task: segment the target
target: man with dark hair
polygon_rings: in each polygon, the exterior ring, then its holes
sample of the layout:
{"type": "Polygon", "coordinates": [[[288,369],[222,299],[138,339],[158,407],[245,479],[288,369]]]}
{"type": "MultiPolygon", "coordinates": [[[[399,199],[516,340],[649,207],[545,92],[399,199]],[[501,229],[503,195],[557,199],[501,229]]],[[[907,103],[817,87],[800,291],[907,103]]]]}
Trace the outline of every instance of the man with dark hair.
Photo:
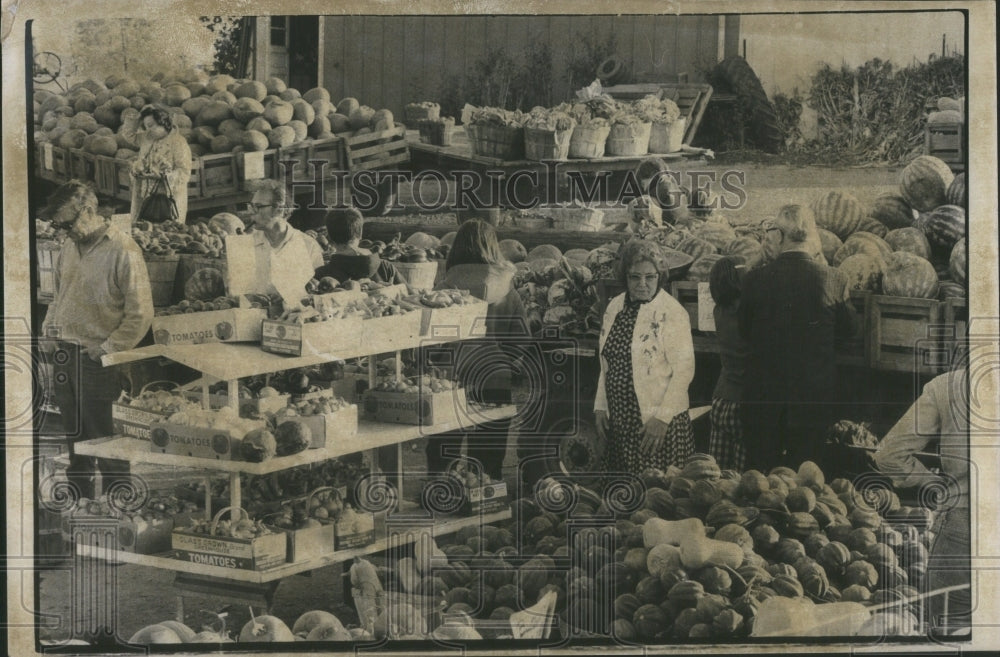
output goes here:
{"type": "Polygon", "coordinates": [[[774,255],[772,263],[746,273],[739,311],[739,332],[749,345],[744,382],[743,409],[747,468],[765,469],[780,465],[796,467],[804,460],[816,460],[826,431],[835,418],[833,405],[836,386],[835,340],[854,335],[855,319],[845,283],[833,268],[816,262],[812,253],[816,227],[812,212],[806,206],[786,205],[766,230],[765,250],[774,255]]]}
{"type": "MultiPolygon", "coordinates": [[[[98,200],[92,189],[80,181],[72,180],[60,186],[51,197],[43,213],[54,225],[65,229],[69,239],[62,245],[55,267],[56,292],[42,325],[45,348],[51,349],[54,366],[55,394],[69,444],[70,463],[66,476],[83,497],[94,498],[101,494],[96,488],[94,458],[76,455],[73,447],[76,442],[112,435],[111,406],[123,389],[121,374],[116,367],[104,368],[100,360],[103,355],[134,348],[149,330],[153,314],[153,304],[147,270],[141,251],[130,235],[120,230],[97,212],[98,200]]],[[[105,494],[119,483],[130,478],[129,464],[124,461],[97,459],[105,494]]]]}
{"type": "Polygon", "coordinates": [[[360,211],[352,207],[345,208],[332,208],[327,212],[326,221],[328,237],[334,249],[328,263],[318,268],[313,276],[318,279],[328,276],[340,281],[368,278],[376,282],[401,283],[406,282],[392,263],[381,259],[379,256],[360,246],[364,222],[364,218],[360,211]]]}

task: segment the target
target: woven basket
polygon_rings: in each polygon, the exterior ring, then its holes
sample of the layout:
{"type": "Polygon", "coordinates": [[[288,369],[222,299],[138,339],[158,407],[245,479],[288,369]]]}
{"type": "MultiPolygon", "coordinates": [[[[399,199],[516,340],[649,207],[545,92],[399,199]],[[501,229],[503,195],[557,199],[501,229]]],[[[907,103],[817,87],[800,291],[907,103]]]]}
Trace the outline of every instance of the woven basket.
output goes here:
{"type": "Polygon", "coordinates": [[[431,261],[427,262],[416,262],[412,263],[396,262],[393,263],[395,267],[410,286],[419,289],[432,289],[438,272],[438,265],[436,261],[431,261]]]}
{"type": "Polygon", "coordinates": [[[574,132],[573,128],[565,130],[553,130],[530,128],[524,128],[526,158],[530,160],[564,160],[568,158],[571,139],[574,132]]]}
{"type": "Polygon", "coordinates": [[[180,259],[179,255],[159,256],[147,254],[144,257],[147,269],[153,303],[157,307],[168,306],[172,304],[177,270],[180,259]]]}
{"type": "Polygon", "coordinates": [[[443,146],[451,146],[453,141],[454,121],[452,120],[445,121],[440,119],[434,120],[423,120],[418,122],[421,141],[432,145],[443,146]]]}
{"type": "Polygon", "coordinates": [[[684,117],[680,117],[672,123],[653,123],[651,130],[648,151],[650,153],[672,153],[682,150],[686,121],[684,117]]]}
{"type": "Polygon", "coordinates": [[[467,124],[466,129],[474,154],[506,160],[514,160],[523,159],[525,152],[524,129],[520,127],[512,127],[485,125],[467,124]]]}
{"type": "Polygon", "coordinates": [[[606,144],[610,130],[610,126],[588,127],[578,125],[574,129],[570,141],[568,155],[572,158],[599,158],[604,156],[606,144]]]}
{"type": "Polygon", "coordinates": [[[646,154],[648,150],[652,123],[646,123],[627,125],[618,124],[612,125],[607,139],[606,152],[607,156],[634,156],[646,154]]]}

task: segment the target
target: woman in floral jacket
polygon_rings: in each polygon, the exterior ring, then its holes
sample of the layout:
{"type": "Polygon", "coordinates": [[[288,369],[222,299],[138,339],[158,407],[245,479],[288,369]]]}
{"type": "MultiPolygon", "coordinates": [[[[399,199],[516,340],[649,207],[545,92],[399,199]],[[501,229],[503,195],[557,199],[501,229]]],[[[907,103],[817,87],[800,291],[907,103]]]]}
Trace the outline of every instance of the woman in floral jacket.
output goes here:
{"type": "Polygon", "coordinates": [[[689,316],[682,306],[662,288],[668,274],[658,246],[650,242],[634,239],[623,247],[619,273],[627,291],[609,302],[603,321],[599,344],[601,369],[595,403],[595,416],[598,434],[605,444],[604,456],[605,470],[638,474],[649,467],[665,469],[671,464],[680,465],[693,451],[693,436],[689,414],[688,386],[693,378],[695,362],[689,316]]]}

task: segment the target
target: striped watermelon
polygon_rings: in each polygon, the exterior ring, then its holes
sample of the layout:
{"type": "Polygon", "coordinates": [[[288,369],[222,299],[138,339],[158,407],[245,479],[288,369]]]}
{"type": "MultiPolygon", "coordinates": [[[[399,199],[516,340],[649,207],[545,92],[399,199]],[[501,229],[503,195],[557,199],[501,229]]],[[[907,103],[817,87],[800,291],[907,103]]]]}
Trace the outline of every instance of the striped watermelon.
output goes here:
{"type": "Polygon", "coordinates": [[[716,254],[708,254],[701,257],[694,261],[687,273],[686,279],[690,281],[708,282],[711,270],[715,263],[722,259],[723,255],[715,253],[716,254]]]}
{"type": "Polygon", "coordinates": [[[848,290],[868,290],[878,294],[881,290],[882,278],[885,266],[883,260],[867,253],[857,253],[848,257],[836,268],[844,279],[848,290]]]}
{"type": "Polygon", "coordinates": [[[963,239],[955,243],[949,259],[949,272],[953,280],[957,283],[964,286],[967,282],[968,266],[966,241],[963,239]]]}
{"type": "Polygon", "coordinates": [[[939,284],[938,300],[944,301],[950,298],[958,298],[963,299],[967,297],[967,292],[964,286],[954,281],[948,280],[942,280],[939,284]]]}
{"type": "Polygon", "coordinates": [[[712,222],[705,222],[696,226],[693,232],[695,236],[708,242],[714,246],[719,251],[725,249],[728,244],[736,238],[736,234],[732,227],[727,223],[723,221],[714,221],[712,222]]]}
{"type": "Polygon", "coordinates": [[[845,240],[843,245],[835,254],[832,262],[833,266],[838,266],[848,257],[857,253],[867,253],[884,261],[892,252],[892,248],[881,238],[869,233],[859,231],[854,233],[845,240]]]}
{"type": "Polygon", "coordinates": [[[946,194],[947,204],[960,206],[964,208],[968,208],[968,192],[966,184],[966,177],[964,171],[955,176],[952,182],[948,187],[946,194]]]}
{"type": "Polygon", "coordinates": [[[676,249],[690,256],[695,260],[707,255],[717,253],[716,247],[709,242],[700,238],[692,236],[685,239],[676,246],[676,249]]]}
{"type": "Polygon", "coordinates": [[[866,215],[862,220],[858,228],[858,231],[868,232],[882,238],[884,238],[889,231],[889,228],[883,223],[874,218],[870,215],[866,215]]]}
{"type": "Polygon", "coordinates": [[[833,263],[834,256],[839,249],[843,246],[842,240],[836,235],[830,231],[822,228],[818,228],[818,232],[822,247],[822,252],[828,263],[833,263]]]}
{"type": "Polygon", "coordinates": [[[955,205],[942,205],[923,215],[919,219],[919,226],[925,233],[933,249],[949,253],[955,243],[963,239],[966,231],[966,216],[965,211],[962,207],[955,205]]]}
{"type": "Polygon", "coordinates": [[[908,252],[928,260],[931,258],[931,250],[930,245],[924,233],[919,228],[913,227],[894,229],[888,233],[885,238],[886,242],[894,252],[901,251],[908,252]]]}
{"type": "Polygon", "coordinates": [[[901,180],[901,184],[903,196],[912,207],[921,212],[925,212],[947,203],[947,191],[955,176],[946,163],[940,159],[932,156],[923,155],[918,157],[903,169],[901,180]]]}
{"type": "Polygon", "coordinates": [[[895,296],[933,299],[937,296],[939,283],[937,274],[932,264],[926,259],[908,252],[898,251],[893,253],[888,257],[882,280],[883,294],[895,296]]]}
{"type": "Polygon", "coordinates": [[[751,237],[743,236],[735,239],[730,242],[722,252],[725,256],[731,256],[749,269],[753,269],[763,263],[765,259],[765,254],[762,245],[756,240],[751,237]]]}
{"type": "Polygon", "coordinates": [[[910,205],[902,196],[893,194],[883,194],[875,199],[869,216],[891,229],[900,228],[912,226],[914,221],[914,212],[910,205]]]}
{"type": "Polygon", "coordinates": [[[863,218],[868,214],[858,199],[849,193],[835,190],[829,192],[815,200],[811,206],[818,227],[827,229],[842,239],[846,239],[850,234],[858,230],[863,218]]]}

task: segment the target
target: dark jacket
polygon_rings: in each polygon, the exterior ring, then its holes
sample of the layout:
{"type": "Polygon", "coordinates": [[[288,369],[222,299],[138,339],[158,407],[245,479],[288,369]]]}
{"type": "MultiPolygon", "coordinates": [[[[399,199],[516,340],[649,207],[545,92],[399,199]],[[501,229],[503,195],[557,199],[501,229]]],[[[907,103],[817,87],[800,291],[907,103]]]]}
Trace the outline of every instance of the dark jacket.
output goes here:
{"type": "Polygon", "coordinates": [[[319,279],[326,276],[333,277],[339,281],[354,280],[368,278],[376,282],[393,283],[401,283],[405,281],[391,262],[382,260],[377,254],[357,255],[335,254],[330,257],[329,262],[315,270],[315,278],[319,279]]]}
{"type": "Polygon", "coordinates": [[[715,399],[737,402],[742,400],[748,345],[740,334],[738,322],[739,315],[737,302],[727,306],[715,305],[713,312],[717,341],[720,353],[721,368],[719,377],[712,396],[715,399]]]}
{"type": "Polygon", "coordinates": [[[464,264],[451,267],[436,288],[468,289],[473,296],[489,302],[486,320],[486,336],[482,339],[449,344],[455,356],[454,362],[457,379],[462,382],[469,397],[474,400],[495,403],[510,403],[513,361],[524,352],[524,343],[529,334],[524,306],[512,283],[516,269],[510,265],[492,265],[464,264]]]}
{"type": "Polygon", "coordinates": [[[786,252],[778,256],[772,263],[747,273],[744,283],[739,313],[739,333],[750,344],[745,377],[744,400],[767,402],[824,402],[832,400],[836,378],[835,341],[853,336],[856,329],[855,314],[846,297],[844,281],[833,268],[817,263],[805,252],[786,252]]]}

